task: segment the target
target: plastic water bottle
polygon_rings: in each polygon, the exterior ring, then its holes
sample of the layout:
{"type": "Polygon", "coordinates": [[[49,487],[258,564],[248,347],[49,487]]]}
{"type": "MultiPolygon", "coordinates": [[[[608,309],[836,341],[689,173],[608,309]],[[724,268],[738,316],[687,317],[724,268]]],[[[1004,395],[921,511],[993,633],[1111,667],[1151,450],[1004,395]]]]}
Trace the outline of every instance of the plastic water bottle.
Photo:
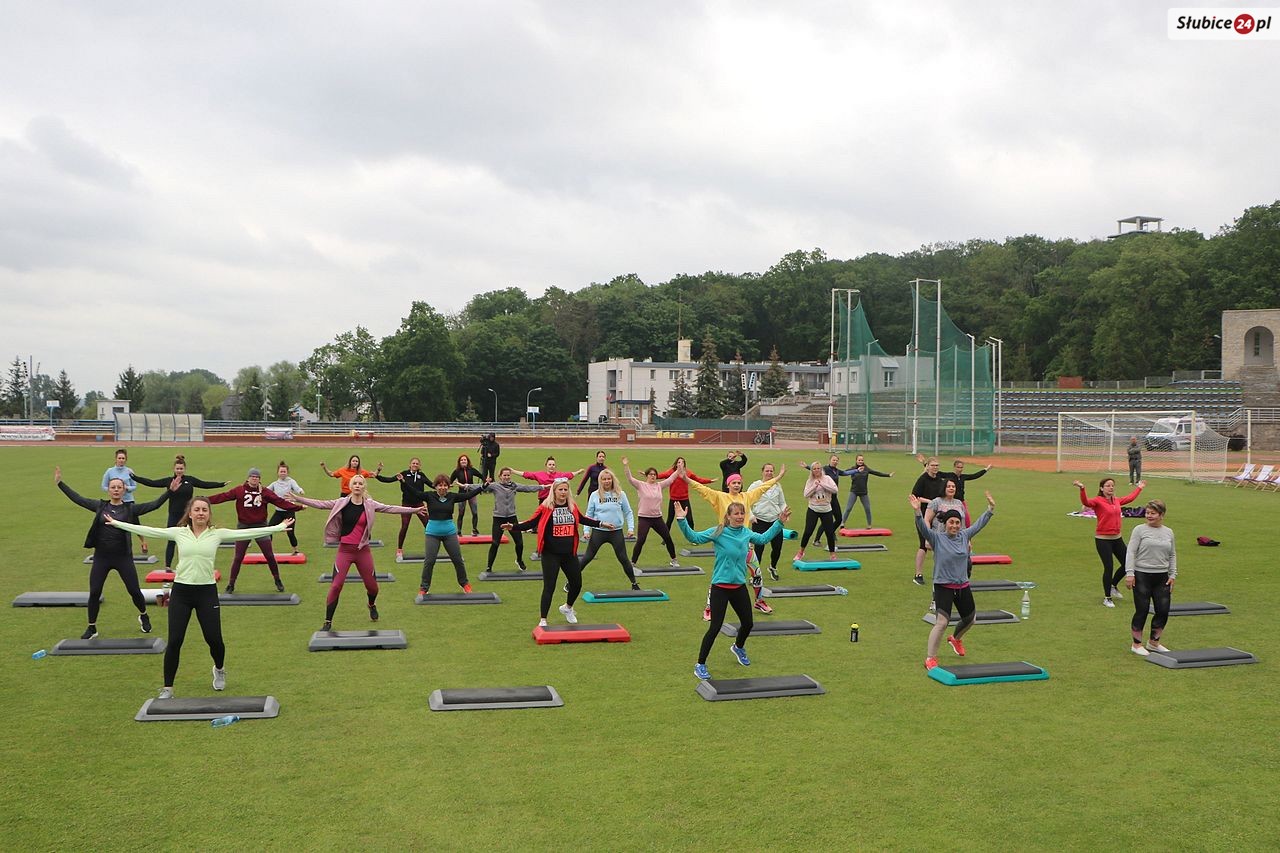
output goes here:
{"type": "Polygon", "coordinates": [[[161,594],[158,597],[158,603],[159,607],[164,608],[168,607],[171,594],[172,582],[165,582],[162,586],[161,594]]]}
{"type": "Polygon", "coordinates": [[[1031,611],[1031,605],[1029,593],[1029,590],[1024,590],[1024,594],[1021,603],[1021,619],[1029,619],[1031,611]]]}
{"type": "Polygon", "coordinates": [[[840,585],[835,588],[838,594],[848,596],[848,590],[840,585]]]}
{"type": "Polygon", "coordinates": [[[859,642],[859,626],[856,622],[850,625],[850,641],[854,643],[859,642]]]}
{"type": "Polygon", "coordinates": [[[240,719],[238,715],[227,715],[212,720],[211,725],[215,728],[228,726],[239,721],[240,719]]]}
{"type": "Polygon", "coordinates": [[[35,652],[31,656],[33,660],[38,660],[47,656],[48,652],[44,648],[35,652]]]}

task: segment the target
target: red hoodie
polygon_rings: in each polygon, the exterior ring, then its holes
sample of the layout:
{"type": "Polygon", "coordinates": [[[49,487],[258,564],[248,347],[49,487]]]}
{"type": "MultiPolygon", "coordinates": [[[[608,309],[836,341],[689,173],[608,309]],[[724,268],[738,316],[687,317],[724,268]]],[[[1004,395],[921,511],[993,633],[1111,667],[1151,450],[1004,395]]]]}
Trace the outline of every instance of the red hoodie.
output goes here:
{"type": "Polygon", "coordinates": [[[1128,504],[1135,500],[1141,492],[1142,488],[1137,488],[1130,494],[1120,499],[1114,498],[1108,499],[1102,496],[1088,497],[1082,487],[1080,493],[1080,500],[1082,505],[1093,509],[1096,515],[1096,537],[1113,537],[1121,534],[1121,506],[1128,504]]]}

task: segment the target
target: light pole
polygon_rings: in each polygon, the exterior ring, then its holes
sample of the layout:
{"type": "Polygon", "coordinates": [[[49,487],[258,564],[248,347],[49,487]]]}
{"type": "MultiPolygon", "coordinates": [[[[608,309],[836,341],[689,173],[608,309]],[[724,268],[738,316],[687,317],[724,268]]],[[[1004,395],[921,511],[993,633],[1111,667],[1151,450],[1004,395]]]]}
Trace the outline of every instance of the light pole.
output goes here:
{"type": "Polygon", "coordinates": [[[996,393],[995,397],[996,417],[996,430],[997,448],[1002,448],[1002,404],[1003,340],[989,335],[987,340],[995,344],[995,353],[997,362],[996,371],[996,393]]]}
{"type": "Polygon", "coordinates": [[[867,344],[863,367],[866,390],[865,395],[865,408],[866,412],[865,421],[865,442],[870,448],[873,434],[871,423],[872,410],[871,397],[872,382],[870,364],[871,348],[878,343],[878,339],[874,339],[867,344]]]}
{"type": "Polygon", "coordinates": [[[526,396],[526,415],[531,417],[530,422],[532,428],[536,429],[536,416],[531,416],[530,403],[531,394],[543,390],[542,385],[529,390],[526,396]]]}
{"type": "Polygon", "coordinates": [[[494,394],[494,420],[495,426],[498,421],[498,396],[496,391],[492,388],[488,388],[487,390],[494,394]]]}

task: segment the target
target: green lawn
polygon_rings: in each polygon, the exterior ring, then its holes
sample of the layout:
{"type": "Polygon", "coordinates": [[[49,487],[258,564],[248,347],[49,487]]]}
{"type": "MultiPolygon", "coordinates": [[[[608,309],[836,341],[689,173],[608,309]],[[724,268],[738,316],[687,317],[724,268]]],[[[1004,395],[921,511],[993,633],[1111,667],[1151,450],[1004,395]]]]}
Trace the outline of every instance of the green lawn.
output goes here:
{"type": "MultiPolygon", "coordinates": [[[[1211,600],[1230,606],[1231,616],[1174,617],[1164,635],[1171,648],[1233,645],[1256,653],[1260,665],[1170,672],[1127,652],[1131,599],[1104,610],[1090,521],[1074,518],[1073,477],[998,469],[971,487],[971,505],[989,487],[1000,503],[997,517],[977,541],[979,551],[1012,554],[1014,565],[978,568],[977,577],[1036,581],[1030,621],[975,629],[968,635],[969,662],[1028,660],[1050,670],[1049,681],[946,689],[923,674],[927,591],[910,583],[914,545],[905,499],[919,465],[904,456],[880,454],[870,462],[899,476],[871,481],[876,521],[895,530],[887,553],[863,554],[861,572],[796,573],[788,565],[798,543],[784,545],[784,583],[842,583],[849,596],[775,600],[778,618],[806,618],[822,627],[822,635],[752,639],[750,671],[737,667],[722,636],[708,661],[714,677],[808,673],[829,690],[819,697],[708,704],[693,692],[706,577],[658,578],[671,602],[578,606],[582,622],[621,621],[634,636],[631,644],[535,645],[538,583],[475,584],[502,596],[500,607],[414,607],[417,564],[395,565],[392,546],[375,551],[378,567],[398,578],[382,587],[380,627],[405,630],[408,650],[309,654],[306,642],[323,619],[321,513],[301,513],[298,526],[310,564],[283,567],[287,586],[304,598],[301,607],[224,609],[230,694],[273,694],[283,706],[279,718],[213,729],[206,723],[139,724],[132,717],[161,684],[160,656],[29,658],[83,629],[83,609],[4,608],[0,624],[0,707],[4,721],[0,843],[5,850],[238,849],[912,849],[943,844],[974,849],[1274,849],[1277,829],[1277,632],[1273,629],[1280,586],[1265,529],[1280,506],[1280,495],[1156,480],[1145,494],[1164,499],[1181,548],[1176,600],[1211,600]],[[565,697],[563,709],[433,714],[426,699],[435,688],[551,684],[565,697]],[[1195,547],[1197,534],[1220,539],[1220,549],[1195,547]],[[857,621],[862,641],[851,645],[847,627],[857,621]]],[[[82,541],[91,516],[59,495],[51,479],[55,462],[74,489],[94,496],[111,447],[0,448],[4,468],[20,475],[4,500],[0,600],[28,591],[85,589],[82,541]]],[[[190,473],[237,482],[252,463],[271,476],[282,452],[311,496],[334,496],[337,483],[321,478],[318,461],[341,465],[348,451],[272,445],[258,448],[189,447],[190,473]]],[[[177,683],[178,696],[210,695],[207,650],[193,623],[177,683]]],[[[110,578],[99,626],[104,636],[138,636],[135,614],[117,578],[110,578]]],[[[800,459],[820,456],[811,451],[751,452],[750,473],[767,457],[788,464],[787,493],[802,509],[800,459]]],[[[623,574],[604,552],[588,570],[585,589],[623,589],[623,574]]],[[[366,627],[361,586],[347,587],[334,627],[366,627]]],[[[137,447],[130,463],[148,477],[167,471],[174,449],[137,447]]],[[[360,448],[366,463],[402,467],[412,450],[360,448]]],[[[246,567],[238,587],[245,592],[271,590],[265,567],[246,567]]],[[[675,452],[632,447],[635,467],[668,464],[675,452]]],[[[501,462],[539,468],[546,451],[511,449],[501,462]]],[[[452,470],[456,450],[422,452],[427,471],[452,470]]],[[[710,475],[721,453],[687,452],[692,469],[710,475]]],[[[1018,593],[987,593],[978,604],[1017,610],[1018,593]]],[[[592,452],[557,450],[563,468],[586,466],[592,452]]],[[[483,568],[484,546],[464,547],[472,580],[483,568]]],[[[393,545],[399,519],[383,516],[374,531],[393,545]]],[[[453,571],[438,564],[435,590],[450,591],[453,571]]],[[[374,483],[373,496],[394,503],[398,488],[374,483]]],[[[221,505],[214,521],[233,526],[233,511],[221,505]]],[[[700,528],[711,520],[705,505],[694,505],[700,528]]]]}

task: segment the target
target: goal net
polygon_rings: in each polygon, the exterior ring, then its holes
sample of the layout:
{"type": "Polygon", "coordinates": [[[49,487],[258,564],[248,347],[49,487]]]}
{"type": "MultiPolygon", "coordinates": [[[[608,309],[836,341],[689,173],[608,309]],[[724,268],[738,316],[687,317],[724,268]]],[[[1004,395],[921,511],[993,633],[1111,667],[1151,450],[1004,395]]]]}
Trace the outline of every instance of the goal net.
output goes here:
{"type": "Polygon", "coordinates": [[[1222,481],[1226,476],[1228,438],[1211,429],[1206,418],[1191,410],[1154,410],[1150,411],[1113,411],[1059,412],[1057,429],[1057,471],[1095,472],[1128,475],[1130,446],[1136,446],[1141,453],[1141,477],[1167,477],[1193,480],[1222,481]]]}
{"type": "Polygon", "coordinates": [[[202,442],[204,438],[203,416],[198,414],[161,414],[115,413],[115,440],[123,442],[128,441],[147,441],[173,443],[192,442],[202,442]]]}

